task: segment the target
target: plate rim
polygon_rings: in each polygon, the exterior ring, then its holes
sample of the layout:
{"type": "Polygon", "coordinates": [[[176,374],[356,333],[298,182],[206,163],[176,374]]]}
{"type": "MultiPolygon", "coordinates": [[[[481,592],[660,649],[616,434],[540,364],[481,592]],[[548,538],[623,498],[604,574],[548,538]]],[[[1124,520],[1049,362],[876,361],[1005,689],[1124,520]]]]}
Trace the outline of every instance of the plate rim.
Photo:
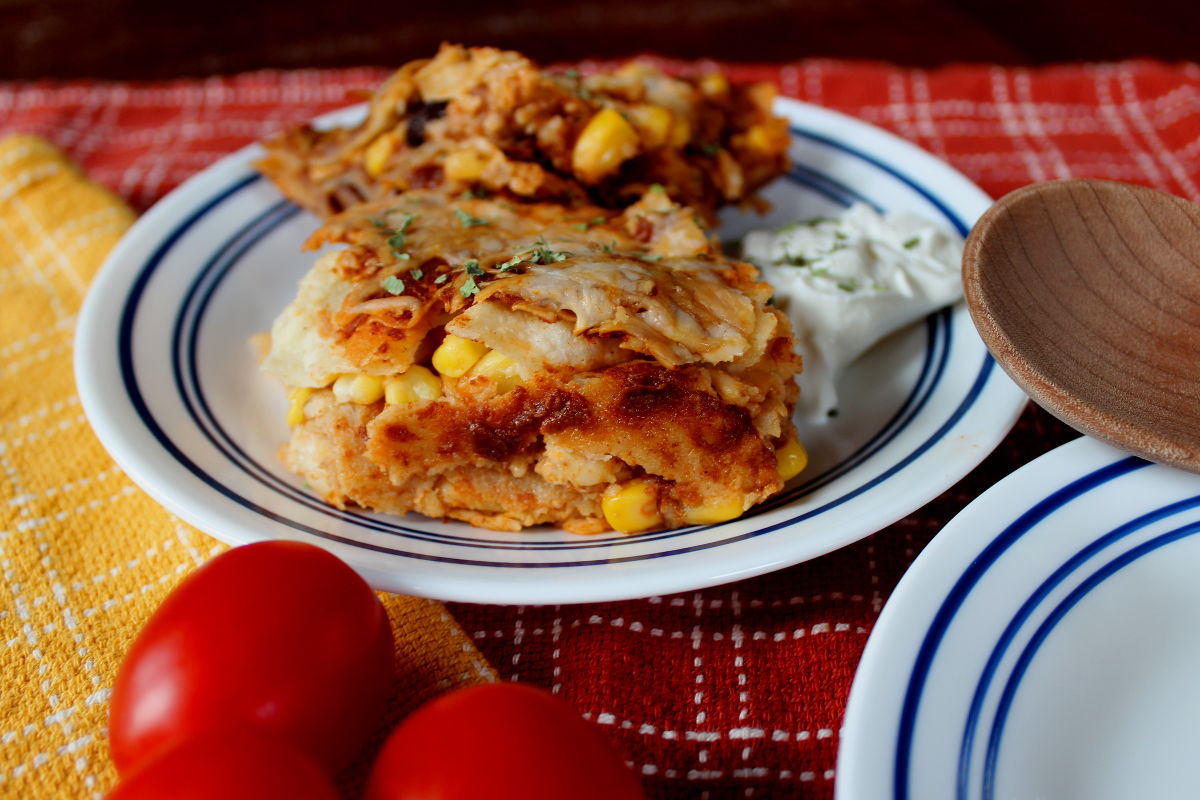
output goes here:
{"type": "MultiPolygon", "coordinates": [[[[225,157],[190,178],[155,204],[131,229],[112,252],[90,286],[76,331],[75,376],[84,411],[105,448],[128,476],[168,510],[224,542],[242,543],[262,537],[248,536],[211,521],[222,517],[200,513],[184,498],[160,489],[142,458],[105,419],[102,376],[97,373],[97,360],[87,357],[99,345],[86,337],[94,327],[103,299],[115,293],[124,298],[130,289],[117,279],[122,261],[140,261],[130,255],[160,244],[162,223],[196,208],[197,200],[234,176],[247,170],[249,162],[263,152],[259,144],[251,144],[225,157]]],[[[546,592],[527,585],[525,590],[497,594],[493,585],[485,595],[477,590],[475,576],[441,576],[430,582],[404,572],[398,581],[396,569],[381,569],[350,557],[351,564],[378,588],[472,602],[580,602],[627,599],[687,590],[757,575],[817,557],[858,540],[902,517],[890,511],[874,530],[811,549],[803,557],[767,560],[714,576],[680,575],[673,580],[668,569],[648,592],[636,585],[622,585],[620,578],[589,587],[576,585],[567,593],[557,586],[546,592]]],[[[827,130],[832,141],[865,149],[878,164],[894,174],[901,157],[891,157],[891,151],[916,160],[919,167],[941,173],[926,182],[949,181],[939,194],[962,193],[979,208],[951,212],[971,224],[990,200],[977,186],[947,163],[898,136],[866,122],[826,108],[783,98],[777,101],[793,123],[798,114],[827,130]],[[878,148],[889,148],[888,162],[879,161],[878,148]]],[[[978,458],[964,460],[946,485],[913,495],[920,498],[905,514],[920,507],[975,467],[1008,433],[1024,406],[1025,396],[1012,384],[1014,399],[1006,419],[1001,420],[979,448],[978,458]]],[[[339,123],[362,113],[361,103],[321,116],[316,124],[339,123]]],[[[993,369],[997,380],[1007,379],[1001,371],[993,369]]],[[[361,547],[349,546],[356,553],[361,547]]]]}

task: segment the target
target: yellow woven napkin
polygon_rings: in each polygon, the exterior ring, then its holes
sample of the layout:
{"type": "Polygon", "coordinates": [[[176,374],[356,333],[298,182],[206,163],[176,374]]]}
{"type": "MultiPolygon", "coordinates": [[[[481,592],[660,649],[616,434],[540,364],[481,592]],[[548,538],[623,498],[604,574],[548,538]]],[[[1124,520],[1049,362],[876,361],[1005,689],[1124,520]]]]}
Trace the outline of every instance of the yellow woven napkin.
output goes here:
{"type": "MultiPolygon", "coordinates": [[[[107,702],[115,671],[130,641],[170,589],[189,571],[225,548],[156,505],[121,473],[91,433],[75,391],[71,358],[74,326],[85,291],[106,254],[132,222],[135,215],[114,195],[88,180],[52,145],[31,136],[0,139],[0,575],[0,798],[100,797],[116,780],[106,746],[107,702]]],[[[382,594],[396,633],[400,693],[389,712],[391,722],[434,693],[459,685],[496,679],[494,672],[439,603],[410,597],[382,594]]]]}

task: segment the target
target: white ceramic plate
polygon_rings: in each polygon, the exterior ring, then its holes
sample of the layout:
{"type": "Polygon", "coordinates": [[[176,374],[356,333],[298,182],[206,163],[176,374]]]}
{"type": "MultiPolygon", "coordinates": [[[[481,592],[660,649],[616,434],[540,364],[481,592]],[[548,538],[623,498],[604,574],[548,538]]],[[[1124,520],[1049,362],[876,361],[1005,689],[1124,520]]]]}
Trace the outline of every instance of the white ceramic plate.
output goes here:
{"type": "MultiPolygon", "coordinates": [[[[322,544],[350,563],[378,588],[446,599],[501,603],[559,603],[640,597],[722,583],[804,561],[864,537],[925,504],[974,467],[1010,430],[1025,396],[994,366],[962,306],[939,313],[886,341],[862,359],[839,390],[846,403],[830,424],[800,430],[811,455],[810,467],[780,495],[735,522],[630,537],[616,534],[579,537],[555,529],[503,534],[411,515],[401,518],[328,508],[277,463],[276,450],[287,437],[283,391],[258,372],[248,337],[269,327],[314,259],[299,248],[317,221],[288,203],[248,166],[259,152],[254,146],[224,159],[171,193],[145,215],[112,254],[89,292],[78,329],[75,370],[84,408],[98,435],[124,470],[150,494],[187,521],[229,543],[294,537],[322,544]]],[[[990,202],[980,190],[942,161],[879,129],[823,109],[786,101],[778,109],[792,120],[794,171],[766,191],[775,208],[767,218],[726,213],[721,234],[735,238],[747,230],[835,212],[857,198],[885,209],[908,208],[964,233],[990,202]]],[[[348,110],[330,121],[345,123],[362,111],[348,110]]]]}
{"type": "Polygon", "coordinates": [[[996,800],[1000,798],[1053,798],[1057,800],[1191,799],[1200,796],[1200,694],[1196,690],[1200,656],[1200,476],[1151,464],[1084,437],[1061,447],[1018,470],[980,496],[944,528],[903,577],[872,632],[851,691],[839,753],[836,796],[841,800],[996,800]]]}

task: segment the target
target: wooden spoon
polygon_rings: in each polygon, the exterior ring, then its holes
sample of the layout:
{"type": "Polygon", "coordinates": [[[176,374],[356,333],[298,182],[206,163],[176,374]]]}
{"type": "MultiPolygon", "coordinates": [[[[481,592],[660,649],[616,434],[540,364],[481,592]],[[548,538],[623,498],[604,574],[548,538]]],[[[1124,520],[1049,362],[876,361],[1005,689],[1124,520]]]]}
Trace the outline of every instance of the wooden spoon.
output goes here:
{"type": "Polygon", "coordinates": [[[984,214],[967,238],[963,272],[967,305],[984,342],[1007,373],[1042,407],[1080,431],[1153,461],[1200,473],[1200,207],[1180,198],[1140,186],[1100,180],[1062,180],[1031,185],[1006,195],[984,214]]]}

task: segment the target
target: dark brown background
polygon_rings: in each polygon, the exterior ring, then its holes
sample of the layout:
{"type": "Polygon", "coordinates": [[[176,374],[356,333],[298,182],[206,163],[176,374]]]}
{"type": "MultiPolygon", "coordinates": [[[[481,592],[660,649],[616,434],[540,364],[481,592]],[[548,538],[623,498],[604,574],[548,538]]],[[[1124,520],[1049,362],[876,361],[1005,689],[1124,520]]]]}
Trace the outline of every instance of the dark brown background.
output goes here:
{"type": "Polygon", "coordinates": [[[513,47],[545,62],[649,53],[680,57],[744,61],[774,61],[813,57],[865,58],[923,67],[962,61],[1026,64],[1150,56],[1166,60],[1200,60],[1200,3],[1195,0],[741,0],[528,0],[509,3],[457,0],[438,2],[313,0],[0,0],[0,79],[71,78],[161,78],[235,72],[263,67],[390,66],[431,53],[442,40],[513,47]]]}

